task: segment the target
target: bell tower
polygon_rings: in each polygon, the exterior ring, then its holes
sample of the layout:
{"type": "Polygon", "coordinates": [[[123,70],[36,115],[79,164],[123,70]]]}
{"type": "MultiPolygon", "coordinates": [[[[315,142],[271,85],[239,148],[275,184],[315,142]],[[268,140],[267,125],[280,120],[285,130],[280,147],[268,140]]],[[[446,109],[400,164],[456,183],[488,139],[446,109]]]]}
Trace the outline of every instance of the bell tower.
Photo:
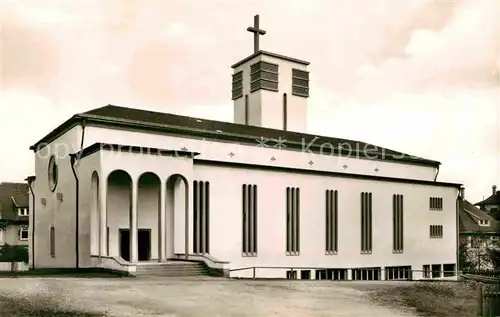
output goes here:
{"type": "Polygon", "coordinates": [[[307,132],[307,101],[310,95],[309,86],[309,73],[307,67],[309,62],[278,54],[260,50],[259,41],[261,35],[265,35],[266,31],[260,28],[259,15],[254,15],[254,26],[246,28],[254,35],[254,53],[231,66],[234,71],[232,78],[232,99],[234,103],[234,119],[235,123],[296,132],[307,132]]]}

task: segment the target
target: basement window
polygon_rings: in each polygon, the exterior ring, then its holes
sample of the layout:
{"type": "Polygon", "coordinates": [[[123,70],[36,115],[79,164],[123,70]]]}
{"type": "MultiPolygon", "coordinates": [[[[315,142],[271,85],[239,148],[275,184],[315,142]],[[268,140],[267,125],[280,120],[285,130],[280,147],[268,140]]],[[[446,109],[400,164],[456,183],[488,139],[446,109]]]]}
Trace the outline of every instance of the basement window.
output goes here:
{"type": "Polygon", "coordinates": [[[443,276],[446,277],[451,277],[455,276],[455,272],[456,266],[455,264],[443,264],[443,276]]]}
{"type": "Polygon", "coordinates": [[[286,272],[286,279],[292,280],[296,280],[297,278],[297,271],[295,270],[291,270],[286,272]]]}
{"type": "Polygon", "coordinates": [[[311,270],[301,270],[301,279],[304,280],[310,280],[311,278],[311,270]]]}

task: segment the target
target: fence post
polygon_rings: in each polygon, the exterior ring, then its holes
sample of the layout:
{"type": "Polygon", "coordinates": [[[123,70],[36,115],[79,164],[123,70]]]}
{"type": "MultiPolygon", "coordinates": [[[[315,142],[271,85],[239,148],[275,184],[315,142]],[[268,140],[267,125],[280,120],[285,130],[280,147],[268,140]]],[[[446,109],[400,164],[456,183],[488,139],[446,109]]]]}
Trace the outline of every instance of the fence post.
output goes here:
{"type": "Polygon", "coordinates": [[[483,317],[483,294],[484,296],[483,288],[483,284],[480,284],[478,288],[478,315],[479,317],[483,317]]]}

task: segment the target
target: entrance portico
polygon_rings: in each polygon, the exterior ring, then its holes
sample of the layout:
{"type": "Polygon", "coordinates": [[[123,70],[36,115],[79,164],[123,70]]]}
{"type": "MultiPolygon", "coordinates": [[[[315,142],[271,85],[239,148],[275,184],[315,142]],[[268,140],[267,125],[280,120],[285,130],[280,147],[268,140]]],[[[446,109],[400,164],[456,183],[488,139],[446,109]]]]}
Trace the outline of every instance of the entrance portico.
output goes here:
{"type": "Polygon", "coordinates": [[[189,182],[192,172],[192,158],[196,153],[181,151],[171,151],[152,149],[137,151],[136,148],[120,146],[121,148],[100,144],[99,153],[101,166],[92,172],[91,185],[90,226],[91,256],[119,257],[132,263],[143,261],[156,261],[163,262],[177,254],[189,254],[191,250],[189,241],[190,231],[192,233],[189,192],[189,182]]]}

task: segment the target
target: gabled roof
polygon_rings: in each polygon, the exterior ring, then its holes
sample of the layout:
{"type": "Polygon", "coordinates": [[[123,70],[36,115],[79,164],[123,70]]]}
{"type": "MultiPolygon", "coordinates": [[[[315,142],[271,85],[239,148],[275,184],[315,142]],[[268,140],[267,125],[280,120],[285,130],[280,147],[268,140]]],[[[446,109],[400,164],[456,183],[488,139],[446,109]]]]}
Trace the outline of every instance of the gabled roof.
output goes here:
{"type": "Polygon", "coordinates": [[[493,196],[493,194],[489,197],[486,199],[475,204],[476,206],[489,205],[500,205],[500,191],[497,191],[493,196]]]}
{"type": "Polygon", "coordinates": [[[468,201],[460,199],[459,202],[459,227],[460,233],[496,233],[500,234],[500,222],[496,220],[486,212],[481,210],[468,201]],[[478,220],[485,220],[490,222],[490,226],[481,226],[478,224],[478,220]]]}
{"type": "Polygon", "coordinates": [[[365,142],[279,130],[204,119],[116,106],[109,105],[79,114],[74,116],[29,148],[36,152],[74,126],[83,123],[104,126],[138,130],[216,140],[251,145],[269,147],[278,147],[287,150],[299,150],[332,155],[365,158],[438,167],[441,163],[373,145],[365,142]]]}
{"type": "Polygon", "coordinates": [[[29,207],[29,193],[28,184],[24,183],[18,183],[4,182],[0,184],[0,212],[2,219],[8,219],[13,220],[18,218],[16,208],[20,207],[27,208],[29,207]]]}

